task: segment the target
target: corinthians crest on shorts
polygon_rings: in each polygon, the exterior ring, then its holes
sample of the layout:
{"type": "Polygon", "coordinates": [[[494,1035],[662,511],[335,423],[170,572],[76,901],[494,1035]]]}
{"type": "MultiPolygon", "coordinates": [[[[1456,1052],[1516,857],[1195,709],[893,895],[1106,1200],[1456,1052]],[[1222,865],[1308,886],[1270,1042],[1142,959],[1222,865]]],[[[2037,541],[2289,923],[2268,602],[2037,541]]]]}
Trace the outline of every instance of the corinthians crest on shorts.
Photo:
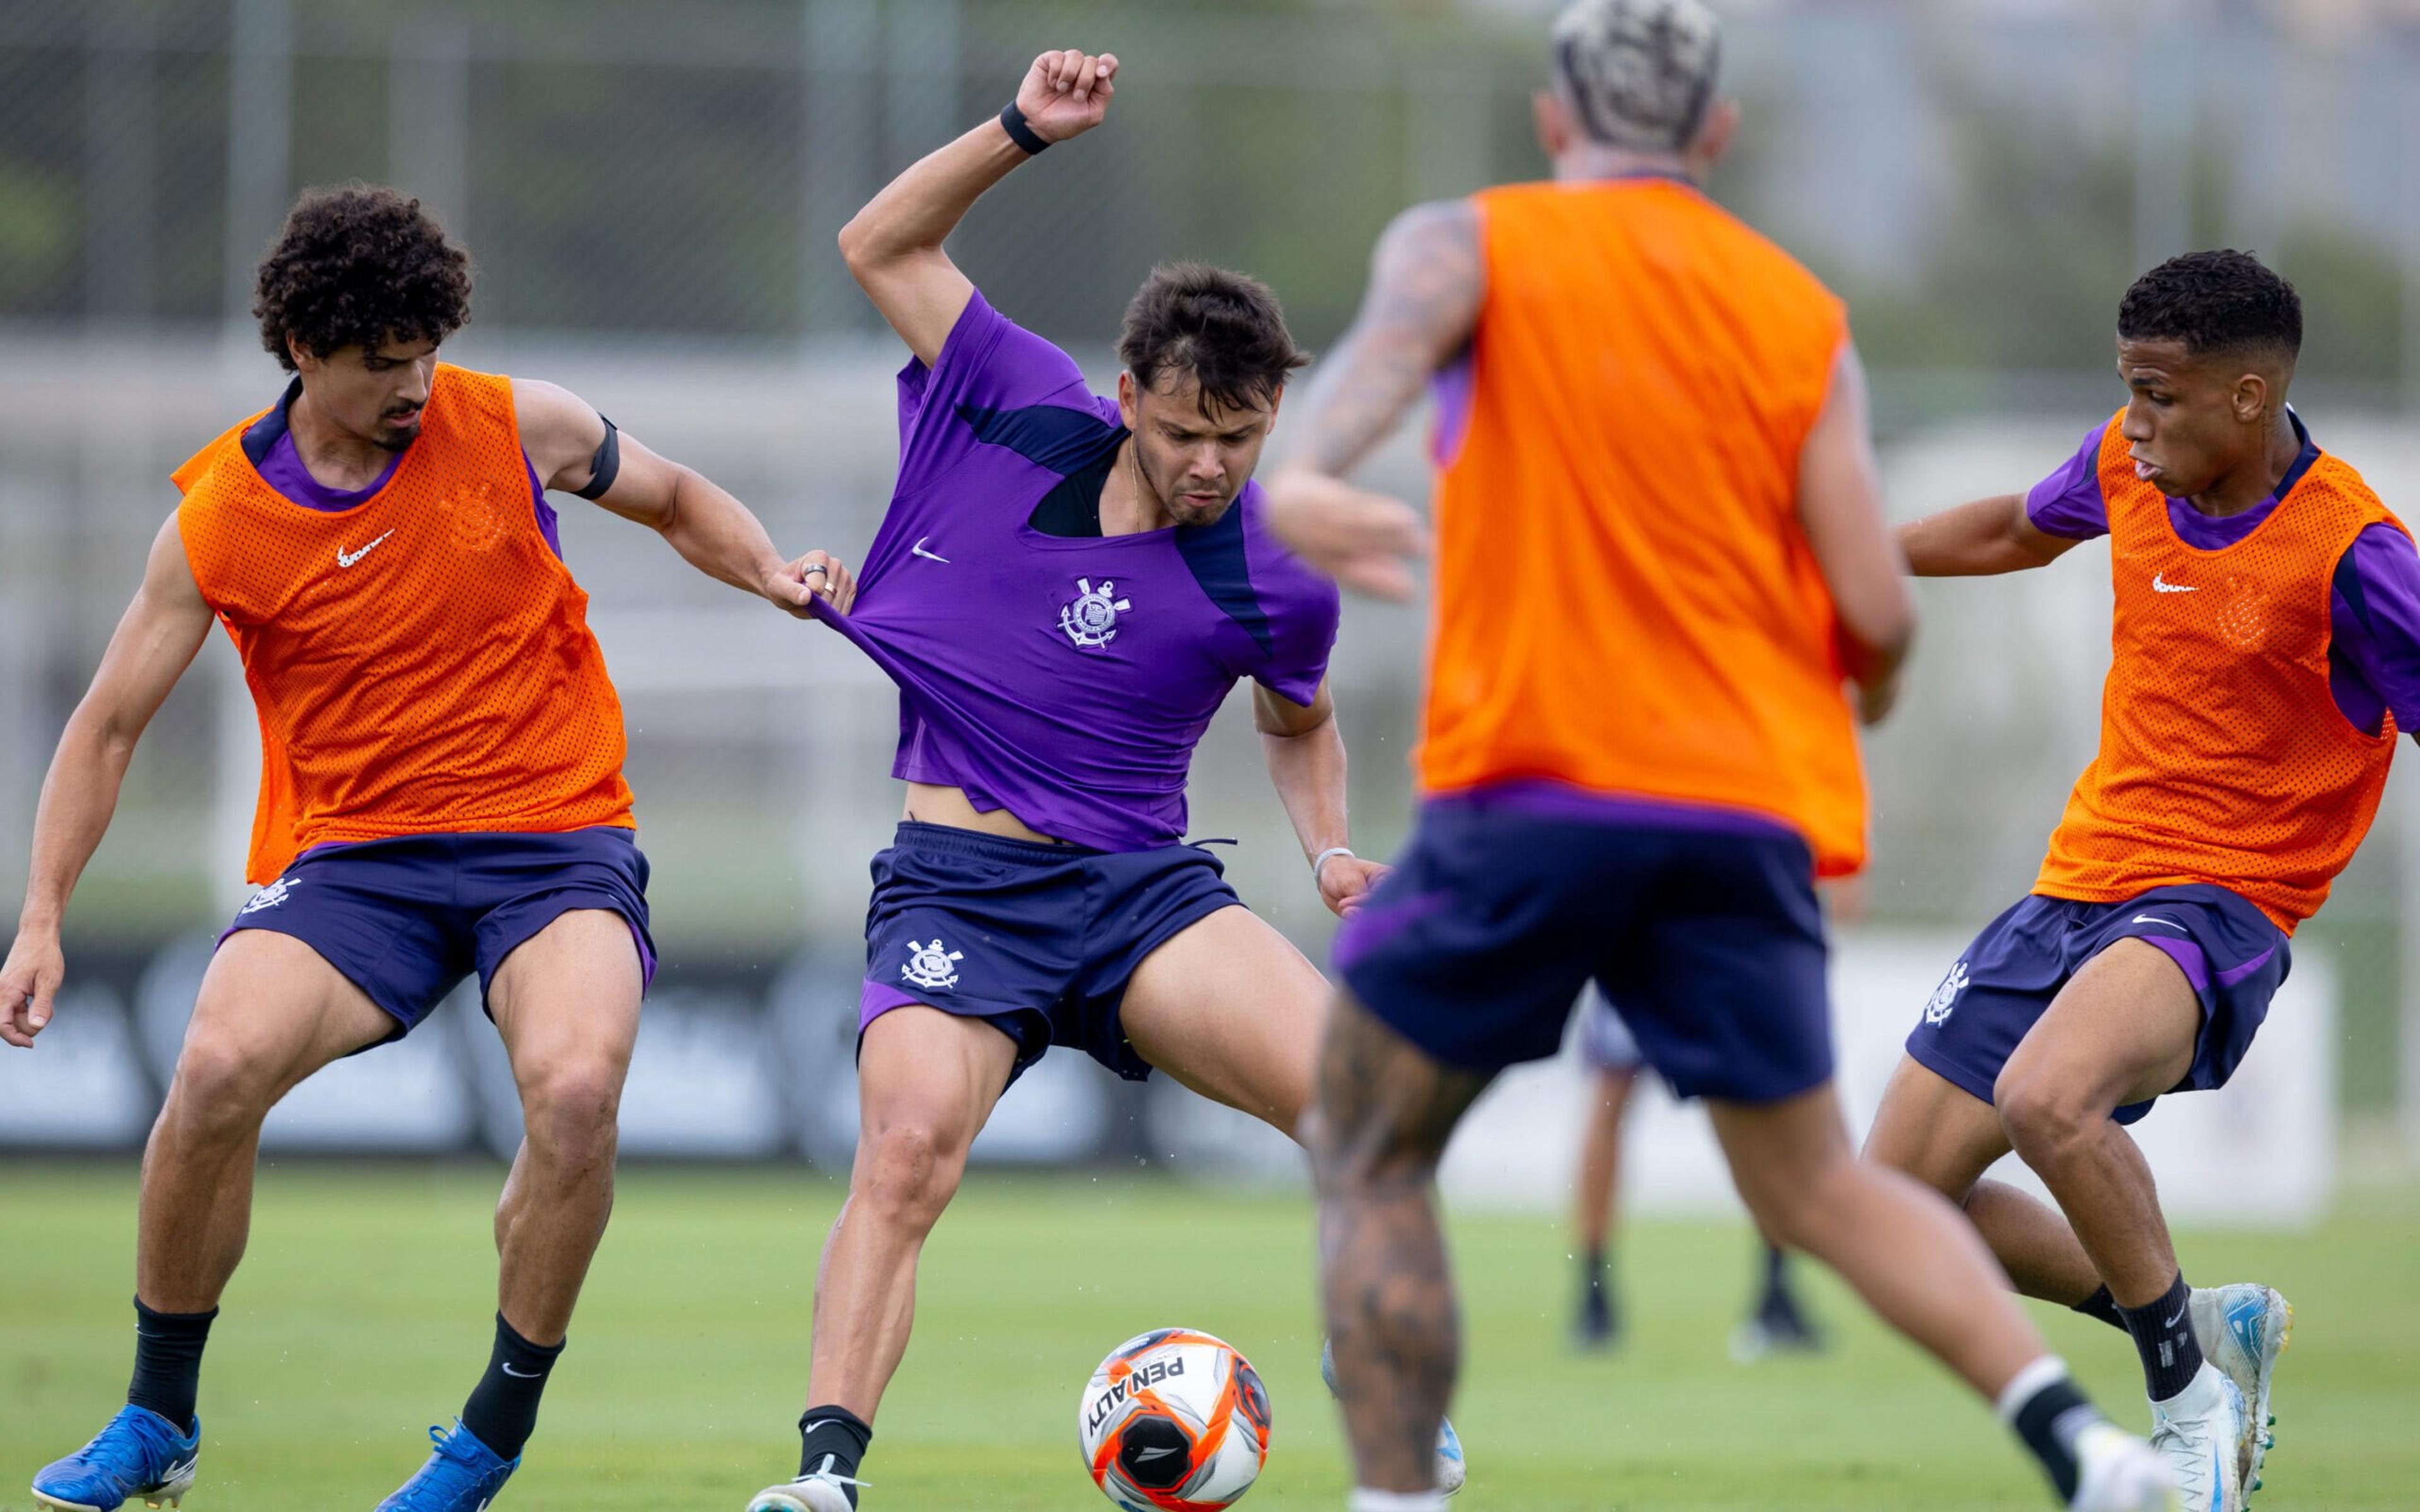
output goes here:
{"type": "Polygon", "coordinates": [[[1936,988],[1923,1009],[1923,1022],[1928,1025],[1939,1025],[1948,1020],[1958,998],[1971,983],[1966,962],[1962,959],[1956,963],[1936,988]]]}
{"type": "Polygon", "coordinates": [[[1078,648],[1102,648],[1116,637],[1117,615],[1131,609],[1131,601],[1115,597],[1115,581],[1105,579],[1096,590],[1088,579],[1078,579],[1078,596],[1061,609],[1060,626],[1078,648]]]}
{"type": "Polygon", "coordinates": [[[916,986],[928,990],[954,988],[959,977],[954,964],[963,959],[963,952],[947,950],[940,938],[937,936],[928,944],[921,944],[911,939],[908,943],[909,960],[901,969],[903,978],[916,986]]]}

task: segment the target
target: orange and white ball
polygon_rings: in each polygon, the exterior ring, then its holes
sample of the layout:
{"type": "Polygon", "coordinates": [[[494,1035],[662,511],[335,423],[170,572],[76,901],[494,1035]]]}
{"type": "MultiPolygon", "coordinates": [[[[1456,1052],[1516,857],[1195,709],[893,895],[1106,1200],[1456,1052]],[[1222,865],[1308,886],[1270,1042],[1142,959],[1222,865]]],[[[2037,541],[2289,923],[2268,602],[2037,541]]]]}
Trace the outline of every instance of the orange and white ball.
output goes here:
{"type": "Polygon", "coordinates": [[[1188,1512],[1230,1506],[1254,1483],[1265,1462],[1270,1432],[1270,1408],[1266,1390],[1249,1363],[1223,1340],[1198,1331],[1173,1328],[1155,1330],[1121,1344],[1095,1369],[1079,1401],[1079,1448],[1094,1484],[1125,1512],[1188,1512]]]}

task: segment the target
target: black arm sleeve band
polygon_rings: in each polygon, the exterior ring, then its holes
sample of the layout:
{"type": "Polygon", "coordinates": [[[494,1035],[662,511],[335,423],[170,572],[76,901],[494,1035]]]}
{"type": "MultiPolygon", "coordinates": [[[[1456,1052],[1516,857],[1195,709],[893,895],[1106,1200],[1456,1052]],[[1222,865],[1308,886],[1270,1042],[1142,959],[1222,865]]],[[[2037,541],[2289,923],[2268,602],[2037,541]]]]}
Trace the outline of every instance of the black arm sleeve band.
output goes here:
{"type": "Polygon", "coordinates": [[[592,477],[588,484],[574,491],[579,497],[594,501],[599,499],[612,487],[618,474],[619,461],[618,430],[613,422],[600,414],[605,425],[605,436],[591,458],[592,477]]]}

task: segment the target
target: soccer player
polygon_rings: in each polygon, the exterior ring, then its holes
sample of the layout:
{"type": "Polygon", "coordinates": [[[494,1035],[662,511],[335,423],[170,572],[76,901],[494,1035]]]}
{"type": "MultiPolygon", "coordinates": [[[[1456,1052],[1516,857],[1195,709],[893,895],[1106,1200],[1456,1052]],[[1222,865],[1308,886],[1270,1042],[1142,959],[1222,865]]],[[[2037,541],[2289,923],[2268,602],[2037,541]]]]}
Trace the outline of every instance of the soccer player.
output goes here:
{"type": "MultiPolygon", "coordinates": [[[[960,1180],[969,1146],[1011,1082],[1054,1044],[1078,1048],[1129,1079],[1155,1070],[1293,1134],[1308,1101],[1327,989],[1319,972],[1273,928],[1241,906],[1210,851],[1185,843],[1187,773],[1197,741],[1236,681],[1249,677],[1270,773],[1326,905],[1348,913],[1382,869],[1347,850],[1344,751],[1325,674],[1340,612],[1336,590],[1267,535],[1251,474],[1299,354],[1270,291],[1247,277],[1187,263],[1155,270],[1125,316],[1117,397],[1095,397],[1068,356],[993,310],[942,248],[979,196],[1036,153],[1100,124],[1114,91],[1117,59],[1065,51],[1036,58],[1008,108],[906,171],[862,208],[840,238],[850,270],[914,356],[900,378],[901,460],[893,501],[867,554],[857,609],[830,622],[900,685],[902,733],[892,774],[907,782],[905,823],[875,862],[859,1040],[861,1132],[846,1204],[830,1232],[818,1278],[799,1479],[759,1492],[754,1512],[846,1512],[877,1405],[908,1344],[917,1256],[960,1180]]],[[[1458,1478],[1461,1455],[1447,1434],[1436,1451],[1458,1478]]]]}
{"type": "Polygon", "coordinates": [[[1270,522],[1308,560],[1380,590],[1406,591],[1421,527],[1409,507],[1340,481],[1435,375],[1441,381],[1435,617],[1419,775],[1424,800],[1406,856],[1341,931],[1335,956],[1347,990],[1331,1012],[1311,1125],[1326,1304],[1363,1512],[1437,1508],[1427,1448],[1458,1371],[1454,1301],[1433,1198],[1435,1169],[1456,1121],[1502,1067],[1553,1054],[1582,983],[1594,979],[1621,1006],[1649,1061],[1682,1095],[1704,1097],[1745,1204],[1767,1235],[1832,1263],[1883,1316],[1993,1401],[2071,1508],[2165,1507],[2169,1480],[2152,1449],[2101,1419],[2013,1301],[1989,1254],[1936,1192],[1854,1158],[1834,1088],[1817,875],[1851,872],[1863,861],[1865,794],[1844,675],[1869,721],[1888,710],[1914,620],[1879,501],[1860,369],[1839,302],[1778,249],[1710,202],[1697,186],[1733,134],[1736,107],[1715,100],[1717,28],[1699,0],[1577,0],[1555,23],[1556,83],[1537,109],[1556,178],[1408,210],[1382,239],[1365,306],[1297,414],[1299,451],[1271,480],[1270,522]]]}
{"type": "Polygon", "coordinates": [[[511,1060],[526,1126],[495,1220],[501,1270],[492,1356],[459,1419],[384,1512],[471,1512],[489,1504],[517,1466],[611,1205],[618,1101],[653,956],[618,702],[560,548],[546,488],[574,492],[656,531],[698,569],[799,614],[816,594],[845,608],[849,579],[828,557],[788,566],[744,506],[694,472],[657,456],[562,388],[441,365],[437,350],[469,315],[469,262],[417,205],[390,190],[355,187],[303,195],[258,271],[256,310],[265,347],[294,378],[278,402],[213,440],[173,475],[183,501],[156,535],[142,583],[61,739],[37,811],[27,898],[0,980],[0,1040],[29,1048],[49,1022],[64,970],[59,927],[74,884],[103,835],[137,738],[217,621],[235,641],[261,719],[263,776],[246,876],[260,887],[218,942],[144,1161],[137,1264],[135,1363],[127,1404],[88,1444],[34,1477],[33,1504],[57,1512],[110,1512],[131,1498],[175,1504],[195,1481],[198,1368],[220,1298],[245,1247],[260,1124],[284,1093],[332,1060],[404,1036],[473,970],[511,1060]]]}
{"type": "Polygon", "coordinates": [[[2031,891],[1981,932],[1923,1009],[1869,1138],[1869,1152],[1960,1199],[2021,1290],[2119,1325],[2138,1345],[2161,1444],[2187,1478],[2191,1506],[2231,1512],[2254,1485],[2267,1448],[2272,1370],[2292,1321],[2286,1301],[2265,1286],[2191,1288],[2182,1276],[2142,1153],[2126,1131],[2164,1093],[2222,1087],[2244,1056],[2289,964],[2291,931],[2319,909],[2375,815],[2398,729],[2420,729],[2420,559],[2408,533],[2348,463],[2321,450],[2287,402],[2303,331],[2294,289],[2248,255],[2224,250],[2179,256],[2140,277],[2118,304],[2116,357],[2130,399],[2055,471],[2027,492],[1987,499],[1912,523],[1900,532],[1913,572],[1931,577],[1997,574],[2046,565],[2082,540],[2108,535],[2115,591],[2114,655],[2103,695],[2101,748],[2075,786],[2031,891]],[[1981,1174],[2011,1149],[2043,1179],[2059,1211],[1981,1174]]]}
{"type": "MultiPolygon", "coordinates": [[[[1572,1331],[1574,1344],[1584,1350],[1604,1350],[1618,1347],[1622,1331],[1621,1307],[1612,1275],[1611,1257],[1621,1162],[1623,1123],[1645,1059],[1638,1043],[1610,1001],[1591,985],[1580,1009],[1579,1050],[1590,1075],[1591,1095],[1583,1123],[1573,1216],[1575,1244],[1580,1258],[1579,1301],[1572,1331]]],[[[1756,1305],[1732,1334],[1731,1354],[1744,1364],[1781,1351],[1813,1351],[1822,1349],[1822,1335],[1804,1311],[1790,1283],[1787,1253],[1767,1242],[1760,1246],[1761,1285],[1756,1305]]]]}

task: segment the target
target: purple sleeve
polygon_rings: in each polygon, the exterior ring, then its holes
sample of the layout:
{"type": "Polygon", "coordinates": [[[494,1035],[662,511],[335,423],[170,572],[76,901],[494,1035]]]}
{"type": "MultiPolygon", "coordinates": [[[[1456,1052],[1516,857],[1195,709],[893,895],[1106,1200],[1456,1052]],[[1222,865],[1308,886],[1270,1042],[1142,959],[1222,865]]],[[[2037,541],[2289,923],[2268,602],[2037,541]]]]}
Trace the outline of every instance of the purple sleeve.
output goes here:
{"type": "Polygon", "coordinates": [[[1334,581],[1309,567],[1260,527],[1256,485],[1253,514],[1247,520],[1248,561],[1255,596],[1268,623],[1267,652],[1262,666],[1252,673],[1255,680],[1300,706],[1310,704],[1326,677],[1341,623],[1341,593],[1334,581]]]}
{"type": "Polygon", "coordinates": [[[1060,348],[1018,326],[992,308],[980,291],[974,291],[931,368],[913,357],[898,377],[900,466],[896,492],[904,496],[934,481],[961,460],[977,443],[966,418],[966,411],[1013,409],[1056,400],[1072,408],[1094,408],[1078,366],[1060,348]]]}
{"type": "Polygon", "coordinates": [[[2024,497],[2029,522],[2044,534],[2080,541],[2092,539],[2108,533],[2106,508],[2099,481],[2099,456],[2106,428],[2106,422],[2092,428],[2076,453],[2059,468],[2033,486],[2024,497]]]}
{"type": "MultiPolygon", "coordinates": [[[[2394,717],[2398,730],[2420,733],[2420,553],[2404,532],[2381,522],[2366,528],[2343,556],[2334,578],[2332,670],[2350,672],[2394,717]]],[[[2338,703],[2346,703],[2346,690],[2338,677],[2338,703]]],[[[2376,717],[2355,721],[2375,729],[2376,717]]]]}

